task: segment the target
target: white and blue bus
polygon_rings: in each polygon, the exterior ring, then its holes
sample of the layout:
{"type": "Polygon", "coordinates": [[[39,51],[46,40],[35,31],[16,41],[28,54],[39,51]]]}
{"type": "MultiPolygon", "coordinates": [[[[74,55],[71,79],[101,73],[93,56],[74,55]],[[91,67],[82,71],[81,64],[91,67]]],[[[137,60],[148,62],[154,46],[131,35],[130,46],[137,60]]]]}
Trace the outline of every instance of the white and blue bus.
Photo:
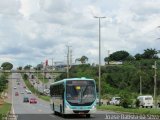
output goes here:
{"type": "Polygon", "coordinates": [[[90,117],[90,114],[94,114],[96,111],[96,85],[95,80],[82,77],[83,78],[70,78],[61,80],[50,85],[50,94],[52,99],[51,100],[51,106],[55,114],[59,113],[63,115],[72,114],[84,114],[87,116],[85,117],[90,117]]]}

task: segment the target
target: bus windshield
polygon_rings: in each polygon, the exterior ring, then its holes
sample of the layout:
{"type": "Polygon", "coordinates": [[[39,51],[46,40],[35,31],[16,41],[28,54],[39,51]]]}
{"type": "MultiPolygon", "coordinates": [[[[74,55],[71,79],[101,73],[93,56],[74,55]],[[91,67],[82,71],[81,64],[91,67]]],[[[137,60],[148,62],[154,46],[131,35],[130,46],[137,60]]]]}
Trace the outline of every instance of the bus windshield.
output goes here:
{"type": "Polygon", "coordinates": [[[95,85],[93,81],[78,80],[74,81],[76,80],[73,81],[69,80],[71,81],[67,81],[66,86],[66,99],[69,103],[73,105],[74,104],[78,105],[79,104],[83,105],[86,104],[90,104],[94,102],[96,98],[96,96],[95,85]]]}

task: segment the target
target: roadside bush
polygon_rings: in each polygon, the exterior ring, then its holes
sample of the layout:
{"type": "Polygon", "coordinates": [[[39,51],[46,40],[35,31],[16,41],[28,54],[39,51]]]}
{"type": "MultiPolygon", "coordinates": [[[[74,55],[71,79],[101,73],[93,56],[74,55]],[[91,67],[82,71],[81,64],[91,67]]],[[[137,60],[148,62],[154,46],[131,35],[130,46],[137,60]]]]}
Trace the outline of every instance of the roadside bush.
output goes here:
{"type": "Polygon", "coordinates": [[[136,108],[139,108],[140,106],[140,101],[137,99],[136,98],[135,104],[136,108]]]}
{"type": "Polygon", "coordinates": [[[131,108],[132,106],[132,100],[128,98],[125,98],[121,100],[121,104],[120,105],[125,108],[131,108]]]}
{"type": "Polygon", "coordinates": [[[130,97],[130,94],[124,91],[120,93],[121,100],[120,105],[125,108],[131,108],[132,106],[133,101],[132,100],[130,97]]]}
{"type": "Polygon", "coordinates": [[[24,80],[27,80],[28,79],[28,75],[26,74],[24,74],[23,77],[24,80]]]}

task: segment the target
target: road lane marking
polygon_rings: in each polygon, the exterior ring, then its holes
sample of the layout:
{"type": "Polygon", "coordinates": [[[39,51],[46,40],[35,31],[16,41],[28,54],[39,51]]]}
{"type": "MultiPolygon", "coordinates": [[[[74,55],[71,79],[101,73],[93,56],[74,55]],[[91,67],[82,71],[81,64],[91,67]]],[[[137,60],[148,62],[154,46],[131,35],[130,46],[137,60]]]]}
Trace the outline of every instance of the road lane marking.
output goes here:
{"type": "Polygon", "coordinates": [[[57,117],[53,115],[49,115],[50,117],[57,118],[57,117]]]}

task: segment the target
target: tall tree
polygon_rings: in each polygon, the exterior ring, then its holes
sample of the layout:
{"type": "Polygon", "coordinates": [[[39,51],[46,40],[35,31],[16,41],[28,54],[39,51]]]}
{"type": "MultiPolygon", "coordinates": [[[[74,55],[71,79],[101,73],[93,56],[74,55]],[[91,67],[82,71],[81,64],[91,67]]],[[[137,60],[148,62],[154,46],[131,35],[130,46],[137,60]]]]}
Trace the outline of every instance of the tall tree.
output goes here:
{"type": "Polygon", "coordinates": [[[1,68],[2,66],[3,70],[10,70],[14,67],[13,66],[10,62],[4,62],[3,64],[2,62],[1,68]]]}
{"type": "Polygon", "coordinates": [[[36,70],[41,70],[43,68],[43,64],[39,64],[36,66],[36,70]]]}
{"type": "Polygon", "coordinates": [[[22,70],[22,66],[20,66],[16,69],[21,70],[22,70]]]}
{"type": "Polygon", "coordinates": [[[105,57],[104,59],[105,63],[109,64],[109,57],[105,57]]]}
{"type": "Polygon", "coordinates": [[[119,51],[112,53],[109,57],[109,59],[115,61],[124,61],[129,55],[130,54],[126,51],[121,50],[123,51],[119,51]]]}
{"type": "Polygon", "coordinates": [[[33,66],[29,65],[26,65],[24,68],[24,70],[31,70],[29,69],[33,66]]]}
{"type": "Polygon", "coordinates": [[[75,61],[79,61],[83,64],[84,64],[88,61],[88,57],[84,56],[80,57],[82,58],[78,58],[74,61],[77,62],[75,61]]]}
{"type": "Polygon", "coordinates": [[[141,60],[142,59],[142,55],[138,53],[134,56],[136,60],[141,60]]]}
{"type": "Polygon", "coordinates": [[[157,59],[158,58],[157,53],[158,55],[158,51],[155,51],[157,50],[150,48],[152,49],[148,49],[144,50],[144,54],[143,52],[142,57],[145,59],[157,59]]]}

